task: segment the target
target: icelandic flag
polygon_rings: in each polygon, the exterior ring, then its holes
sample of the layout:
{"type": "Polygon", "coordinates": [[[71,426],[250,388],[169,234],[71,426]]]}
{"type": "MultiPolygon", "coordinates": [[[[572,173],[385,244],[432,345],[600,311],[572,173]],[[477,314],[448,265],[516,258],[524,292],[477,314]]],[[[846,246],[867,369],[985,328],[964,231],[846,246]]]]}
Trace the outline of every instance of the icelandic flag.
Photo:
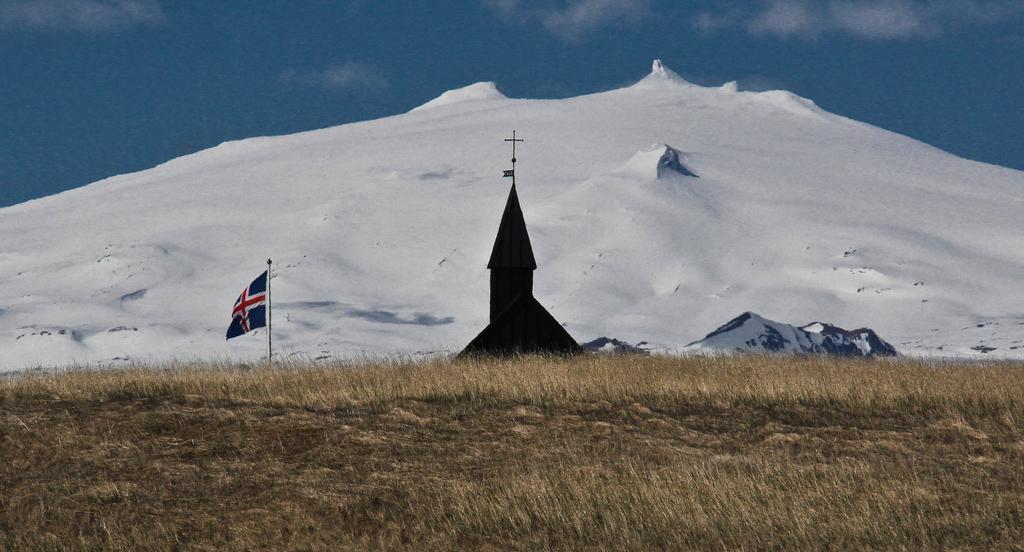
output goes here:
{"type": "Polygon", "coordinates": [[[267,280],[269,271],[265,271],[253,281],[241,294],[235,302],[232,312],[232,321],[227,331],[226,339],[231,339],[249,332],[255,329],[266,326],[267,292],[267,280]]]}

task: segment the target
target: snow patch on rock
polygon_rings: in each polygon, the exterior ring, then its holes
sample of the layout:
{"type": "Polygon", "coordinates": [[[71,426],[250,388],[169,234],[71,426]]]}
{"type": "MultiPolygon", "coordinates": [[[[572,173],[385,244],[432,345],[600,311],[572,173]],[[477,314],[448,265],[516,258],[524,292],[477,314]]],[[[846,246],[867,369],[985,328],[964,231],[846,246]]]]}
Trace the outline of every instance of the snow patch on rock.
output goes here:
{"type": "Polygon", "coordinates": [[[815,322],[802,327],[801,329],[809,333],[814,341],[830,354],[838,354],[842,356],[897,356],[897,352],[893,346],[880,338],[873,330],[866,328],[847,330],[827,323],[815,322]]]}
{"type": "Polygon", "coordinates": [[[686,154],[666,144],[656,144],[649,149],[638,151],[623,167],[621,172],[628,175],[646,180],[664,180],[681,176],[695,178],[699,176],[686,164],[686,154]]]}
{"type": "Polygon", "coordinates": [[[693,351],[768,353],[817,354],[848,357],[896,356],[897,352],[893,346],[883,340],[872,330],[865,328],[850,331],[831,324],[817,322],[801,327],[797,327],[767,319],[755,313],[745,312],[707,335],[704,339],[689,345],[686,350],[693,351]]]}
{"type": "Polygon", "coordinates": [[[648,350],[644,348],[648,342],[642,341],[634,345],[615,338],[601,337],[582,344],[581,347],[588,352],[606,354],[649,354],[648,350]]]}

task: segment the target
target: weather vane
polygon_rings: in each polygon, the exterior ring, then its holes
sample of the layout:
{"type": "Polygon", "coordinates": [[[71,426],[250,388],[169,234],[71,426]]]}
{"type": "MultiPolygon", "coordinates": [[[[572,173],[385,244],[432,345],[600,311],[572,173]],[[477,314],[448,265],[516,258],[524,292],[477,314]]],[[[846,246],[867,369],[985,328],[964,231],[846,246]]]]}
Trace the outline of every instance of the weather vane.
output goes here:
{"type": "Polygon", "coordinates": [[[516,142],[524,142],[524,139],[516,139],[516,132],[514,129],[512,138],[508,139],[504,139],[505,142],[512,142],[512,158],[511,160],[513,169],[509,170],[505,170],[502,177],[511,177],[513,182],[513,187],[515,184],[515,164],[517,160],[515,150],[516,152],[516,142]]]}

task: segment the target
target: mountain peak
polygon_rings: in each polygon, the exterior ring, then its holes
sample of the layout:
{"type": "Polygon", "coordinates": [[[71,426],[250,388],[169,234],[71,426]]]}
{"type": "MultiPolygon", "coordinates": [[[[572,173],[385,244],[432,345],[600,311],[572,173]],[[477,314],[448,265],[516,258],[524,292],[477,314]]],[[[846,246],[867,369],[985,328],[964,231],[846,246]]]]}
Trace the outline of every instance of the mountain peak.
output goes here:
{"type": "Polygon", "coordinates": [[[479,82],[463,87],[446,91],[437,97],[411,110],[410,112],[416,112],[422,110],[453,104],[486,100],[500,100],[508,98],[500,91],[495,83],[489,81],[487,82],[479,82]]]}
{"type": "Polygon", "coordinates": [[[685,85],[690,86],[691,84],[672,70],[665,66],[659,58],[652,61],[652,67],[651,72],[634,86],[647,87],[653,86],[676,85],[685,85]]]}
{"type": "Polygon", "coordinates": [[[800,327],[767,319],[755,313],[748,311],[726,323],[701,340],[689,345],[689,350],[728,353],[736,352],[769,353],[820,354],[838,356],[868,357],[881,356],[898,356],[896,349],[870,329],[866,328],[850,331],[831,324],[816,322],[800,327]]]}

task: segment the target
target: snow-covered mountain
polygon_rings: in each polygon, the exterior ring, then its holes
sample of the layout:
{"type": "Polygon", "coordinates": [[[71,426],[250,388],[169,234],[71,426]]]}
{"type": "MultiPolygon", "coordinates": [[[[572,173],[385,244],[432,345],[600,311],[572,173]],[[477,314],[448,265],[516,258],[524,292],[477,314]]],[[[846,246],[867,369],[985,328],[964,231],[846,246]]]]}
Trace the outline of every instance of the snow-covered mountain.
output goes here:
{"type": "Polygon", "coordinates": [[[231,306],[242,287],[263,270],[266,257],[274,258],[275,343],[283,353],[319,357],[459,350],[487,323],[488,314],[487,258],[508,191],[509,150],[503,141],[514,129],[527,141],[518,147],[518,190],[537,260],[535,294],[581,343],[605,335],[665,351],[679,350],[737,312],[756,311],[781,320],[828,320],[845,327],[870,326],[908,354],[988,354],[1024,358],[1024,173],[962,159],[906,137],[826,112],[808,100],[783,91],[749,92],[692,85],[657,63],[652,73],[631,87],[561,100],[509,99],[488,82],[449,92],[407,114],[304,133],[231,142],[138,172],[0,210],[0,368],[130,359],[209,357],[255,358],[264,350],[259,334],[224,342],[231,306]]]}
{"type": "Polygon", "coordinates": [[[872,329],[864,328],[850,331],[830,324],[817,322],[798,327],[766,319],[755,313],[746,312],[718,328],[703,339],[688,346],[686,350],[692,352],[732,353],[737,352],[768,353],[824,354],[833,356],[856,357],[897,356],[897,350],[881,338],[872,329]]]}

